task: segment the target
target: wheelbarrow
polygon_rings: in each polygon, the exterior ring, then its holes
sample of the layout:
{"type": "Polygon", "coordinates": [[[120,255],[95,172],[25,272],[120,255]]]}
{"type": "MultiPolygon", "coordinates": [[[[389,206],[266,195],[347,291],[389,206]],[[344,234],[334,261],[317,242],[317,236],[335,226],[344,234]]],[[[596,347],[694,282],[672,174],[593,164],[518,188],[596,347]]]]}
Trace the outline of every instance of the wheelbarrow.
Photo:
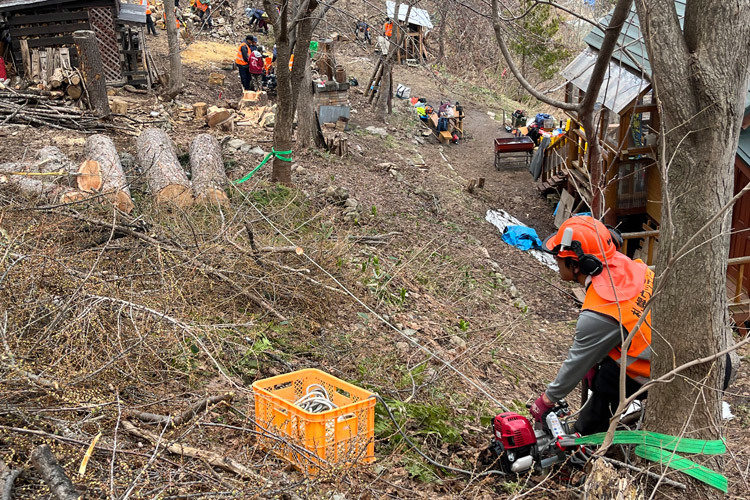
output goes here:
{"type": "Polygon", "coordinates": [[[526,136],[519,137],[495,138],[495,159],[494,164],[496,169],[515,167],[528,166],[532,157],[535,145],[532,139],[526,136]]]}

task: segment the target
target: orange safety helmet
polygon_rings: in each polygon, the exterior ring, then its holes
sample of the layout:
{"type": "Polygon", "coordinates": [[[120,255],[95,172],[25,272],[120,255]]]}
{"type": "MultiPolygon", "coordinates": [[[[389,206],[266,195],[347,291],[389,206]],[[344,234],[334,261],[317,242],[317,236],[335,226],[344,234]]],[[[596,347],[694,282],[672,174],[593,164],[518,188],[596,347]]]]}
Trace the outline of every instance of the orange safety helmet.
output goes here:
{"type": "Polygon", "coordinates": [[[543,246],[546,250],[561,258],[571,257],[579,260],[579,254],[573,247],[573,242],[580,242],[580,249],[583,254],[591,255],[602,261],[612,259],[622,243],[622,238],[616,229],[607,227],[601,222],[588,215],[574,215],[565,221],[558,230],[544,241],[543,246]],[[569,235],[566,242],[566,230],[569,235]]]}

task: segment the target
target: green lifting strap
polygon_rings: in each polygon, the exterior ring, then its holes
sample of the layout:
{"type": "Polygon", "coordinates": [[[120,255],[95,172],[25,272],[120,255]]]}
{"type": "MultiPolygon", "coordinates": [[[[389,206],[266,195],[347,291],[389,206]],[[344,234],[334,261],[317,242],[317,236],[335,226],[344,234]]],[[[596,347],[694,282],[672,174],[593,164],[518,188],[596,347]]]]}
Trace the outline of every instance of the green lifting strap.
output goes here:
{"type": "Polygon", "coordinates": [[[670,468],[677,470],[711,486],[725,493],[728,493],[728,481],[725,476],[680,456],[655,447],[643,445],[639,445],[635,447],[635,454],[642,458],[660,463],[670,468]]]}
{"type": "MultiPolygon", "coordinates": [[[[694,454],[701,454],[716,455],[726,453],[726,446],[724,442],[720,440],[711,440],[711,441],[678,437],[669,435],[644,431],[615,431],[614,435],[613,444],[632,444],[645,445],[671,451],[694,454]]],[[[604,441],[606,433],[599,433],[581,437],[575,439],[575,444],[580,445],[601,445],[604,441]]]]}
{"type": "Polygon", "coordinates": [[[273,157],[286,162],[292,162],[292,150],[284,151],[276,151],[272,148],[270,153],[268,153],[261,163],[246,175],[242,178],[233,182],[235,184],[240,184],[245,182],[251,178],[255,173],[257,171],[273,157]]]}

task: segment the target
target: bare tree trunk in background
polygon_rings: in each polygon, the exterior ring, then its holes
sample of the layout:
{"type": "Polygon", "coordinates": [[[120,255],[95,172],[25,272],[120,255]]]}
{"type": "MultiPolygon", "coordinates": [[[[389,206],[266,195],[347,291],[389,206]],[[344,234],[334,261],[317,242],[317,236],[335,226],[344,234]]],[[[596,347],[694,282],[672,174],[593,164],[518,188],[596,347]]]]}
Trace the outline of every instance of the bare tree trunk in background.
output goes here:
{"type": "Polygon", "coordinates": [[[183,79],[181,57],[179,42],[178,30],[176,26],[176,18],[173,5],[169,0],[165,0],[164,5],[166,20],[166,26],[169,54],[170,71],[169,80],[169,87],[163,96],[170,101],[182,91],[184,83],[183,79]]]}
{"type": "Polygon", "coordinates": [[[324,147],[324,139],[315,112],[315,108],[310,65],[308,64],[305,69],[303,80],[299,86],[299,91],[297,113],[297,121],[298,121],[296,146],[298,149],[307,148],[313,146],[324,147]]]}
{"type": "Polygon", "coordinates": [[[104,72],[99,46],[94,32],[90,30],[81,30],[73,32],[73,39],[78,53],[79,61],[79,66],[83,75],[86,88],[88,95],[89,107],[94,110],[97,115],[102,118],[109,117],[111,112],[106,91],[106,84],[104,72]]]}
{"type": "MultiPolygon", "coordinates": [[[[401,2],[396,2],[394,9],[394,13],[392,37],[388,39],[389,43],[389,50],[383,62],[383,68],[381,80],[377,90],[376,103],[375,102],[376,119],[384,123],[386,122],[386,116],[392,112],[392,76],[393,64],[397,51],[400,50],[400,44],[405,35],[402,32],[402,27],[398,21],[401,2]]],[[[406,12],[405,25],[408,26],[407,22],[409,18],[412,6],[410,3],[406,12]]]]}
{"type": "Polygon", "coordinates": [[[440,19],[440,23],[437,34],[438,38],[438,49],[437,62],[442,62],[445,56],[445,30],[447,22],[448,16],[447,16],[449,4],[448,2],[442,3],[439,11],[440,19]]]}
{"type": "MultiPolygon", "coordinates": [[[[659,251],[656,264],[657,279],[666,280],[666,288],[655,300],[653,319],[652,354],[652,377],[657,377],[689,361],[713,355],[727,347],[730,337],[725,290],[731,211],[721,212],[733,197],[734,161],[744,108],[750,61],[750,47],[734,41],[750,39],[750,2],[716,3],[700,0],[686,3],[684,29],[680,28],[674,4],[671,0],[636,0],[636,6],[645,40],[652,69],[652,78],[661,109],[662,171],[663,202],[659,251]],[[709,123],[721,123],[719,128],[709,123]]],[[[688,368],[668,384],[659,384],[649,390],[646,425],[650,430],[699,439],[719,439],[721,435],[721,391],[724,375],[724,357],[715,362],[688,368]]],[[[720,491],[698,482],[692,482],[702,498],[722,498],[720,491]]],[[[722,467],[720,461],[714,457],[708,465],[715,469],[722,467]]]]}

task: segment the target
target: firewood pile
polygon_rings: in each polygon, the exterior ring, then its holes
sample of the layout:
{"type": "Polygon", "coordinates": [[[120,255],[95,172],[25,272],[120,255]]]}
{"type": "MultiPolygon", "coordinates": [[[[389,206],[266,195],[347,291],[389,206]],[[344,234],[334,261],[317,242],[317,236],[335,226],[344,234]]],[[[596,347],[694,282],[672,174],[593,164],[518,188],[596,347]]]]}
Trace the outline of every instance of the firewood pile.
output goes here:
{"type": "Polygon", "coordinates": [[[52,91],[28,89],[21,91],[7,89],[0,89],[0,126],[10,123],[38,126],[47,126],[61,130],[70,130],[89,133],[109,131],[115,131],[132,135],[137,135],[138,129],[126,119],[110,122],[100,121],[93,111],[85,109],[57,100],[56,96],[52,95],[52,91]]]}

